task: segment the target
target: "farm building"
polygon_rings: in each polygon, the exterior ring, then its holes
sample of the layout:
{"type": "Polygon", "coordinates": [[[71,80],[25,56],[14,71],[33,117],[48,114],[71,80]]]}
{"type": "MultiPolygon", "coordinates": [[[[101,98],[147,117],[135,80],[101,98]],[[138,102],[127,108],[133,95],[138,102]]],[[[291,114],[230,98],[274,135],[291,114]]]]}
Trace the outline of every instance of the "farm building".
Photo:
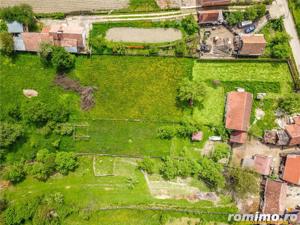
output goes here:
{"type": "Polygon", "coordinates": [[[243,162],[242,167],[250,169],[262,175],[269,175],[271,171],[272,165],[272,157],[270,156],[259,155],[255,155],[254,158],[248,159],[244,159],[243,162]]]}
{"type": "Polygon", "coordinates": [[[283,180],[293,184],[300,185],[300,155],[294,155],[290,154],[292,155],[287,155],[283,176],[283,180]]]}
{"type": "Polygon", "coordinates": [[[245,34],[238,37],[238,40],[235,41],[236,45],[235,47],[237,50],[237,54],[243,56],[258,56],[262,55],[265,49],[267,43],[265,39],[263,34],[245,35],[245,34]]]}
{"type": "Polygon", "coordinates": [[[253,98],[253,94],[246,92],[242,92],[234,91],[227,94],[226,114],[226,118],[225,125],[227,129],[233,130],[231,134],[230,141],[233,143],[245,143],[247,139],[247,133],[250,123],[250,118],[253,98]]]}
{"type": "Polygon", "coordinates": [[[290,138],[289,146],[290,145],[299,145],[300,143],[300,116],[296,117],[294,119],[295,124],[290,124],[285,127],[287,133],[290,138]]]}
{"type": "Polygon", "coordinates": [[[222,11],[220,10],[209,10],[205,11],[199,11],[198,14],[198,23],[201,25],[207,24],[216,25],[221,24],[223,21],[224,20],[222,11]]]}
{"type": "Polygon", "coordinates": [[[8,32],[14,34],[16,34],[24,32],[24,28],[23,24],[20,23],[16,21],[11,22],[5,23],[7,24],[8,32]]]}
{"type": "Polygon", "coordinates": [[[281,214],[284,212],[285,208],[285,204],[287,192],[287,184],[279,181],[274,181],[270,179],[267,179],[265,187],[264,197],[264,201],[263,205],[262,212],[266,214],[281,214]]]}
{"type": "Polygon", "coordinates": [[[40,44],[44,42],[58,46],[64,47],[68,52],[74,53],[78,53],[82,52],[86,50],[86,35],[84,27],[74,26],[66,26],[68,25],[62,26],[55,25],[49,28],[45,27],[41,33],[33,32],[24,32],[14,37],[14,47],[16,51],[21,51],[36,52],[39,50],[40,44]]]}

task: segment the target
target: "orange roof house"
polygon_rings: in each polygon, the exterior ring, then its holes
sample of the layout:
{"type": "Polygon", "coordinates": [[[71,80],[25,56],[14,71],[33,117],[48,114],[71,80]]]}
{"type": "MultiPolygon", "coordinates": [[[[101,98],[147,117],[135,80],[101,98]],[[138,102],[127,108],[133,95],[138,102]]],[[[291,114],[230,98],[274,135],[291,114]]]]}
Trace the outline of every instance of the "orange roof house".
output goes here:
{"type": "Polygon", "coordinates": [[[53,40],[52,39],[49,35],[50,34],[44,33],[26,32],[25,32],[21,34],[24,42],[25,48],[25,50],[31,52],[35,52],[39,51],[40,45],[42,42],[46,42],[52,44],[53,44],[53,40]]]}
{"type": "Polygon", "coordinates": [[[264,195],[264,202],[262,212],[266,214],[280,214],[284,213],[285,208],[285,204],[287,192],[287,184],[282,182],[276,181],[270,180],[272,179],[267,179],[264,195]]]}
{"type": "Polygon", "coordinates": [[[218,6],[223,6],[228,5],[232,2],[229,0],[200,0],[200,3],[202,7],[218,6]]]}
{"type": "Polygon", "coordinates": [[[300,185],[300,155],[288,155],[286,159],[284,171],[283,176],[283,180],[293,184],[300,185]]]}
{"type": "Polygon", "coordinates": [[[265,39],[263,34],[254,34],[252,35],[241,35],[240,40],[240,48],[238,52],[239,55],[255,56],[259,56],[263,54],[265,48],[267,43],[265,39]]]}
{"type": "Polygon", "coordinates": [[[289,146],[290,145],[299,145],[300,143],[300,125],[299,118],[295,118],[295,124],[290,124],[285,127],[285,129],[287,133],[290,138],[289,146]]]}
{"type": "Polygon", "coordinates": [[[224,19],[223,20],[223,15],[221,10],[208,10],[206,11],[199,11],[198,14],[198,23],[201,24],[211,24],[213,25],[220,24],[222,23],[224,19]]]}

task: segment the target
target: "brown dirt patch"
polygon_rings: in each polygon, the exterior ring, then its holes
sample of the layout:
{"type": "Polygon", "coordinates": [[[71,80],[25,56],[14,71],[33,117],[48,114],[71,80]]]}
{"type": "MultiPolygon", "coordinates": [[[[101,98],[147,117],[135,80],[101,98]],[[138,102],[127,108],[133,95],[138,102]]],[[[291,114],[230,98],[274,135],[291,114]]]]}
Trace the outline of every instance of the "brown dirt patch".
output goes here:
{"type": "Polygon", "coordinates": [[[95,104],[95,102],[93,98],[93,93],[95,89],[94,87],[85,86],[81,86],[79,82],[71,79],[64,75],[57,75],[54,81],[55,84],[59,86],[60,86],[66,90],[69,90],[77,92],[81,97],[81,108],[84,110],[88,110],[92,108],[95,104]]]}

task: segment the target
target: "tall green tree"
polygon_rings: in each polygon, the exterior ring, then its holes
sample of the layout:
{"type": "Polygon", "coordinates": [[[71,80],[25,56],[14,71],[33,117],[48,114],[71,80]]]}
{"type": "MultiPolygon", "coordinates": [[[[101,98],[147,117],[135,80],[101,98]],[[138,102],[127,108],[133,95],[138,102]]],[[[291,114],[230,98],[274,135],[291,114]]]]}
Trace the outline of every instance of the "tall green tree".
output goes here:
{"type": "Polygon", "coordinates": [[[178,93],[178,96],[181,101],[188,101],[189,105],[192,106],[193,106],[194,102],[199,103],[201,103],[206,95],[206,88],[205,84],[201,81],[197,80],[193,81],[195,80],[184,79],[180,86],[178,93]]]}

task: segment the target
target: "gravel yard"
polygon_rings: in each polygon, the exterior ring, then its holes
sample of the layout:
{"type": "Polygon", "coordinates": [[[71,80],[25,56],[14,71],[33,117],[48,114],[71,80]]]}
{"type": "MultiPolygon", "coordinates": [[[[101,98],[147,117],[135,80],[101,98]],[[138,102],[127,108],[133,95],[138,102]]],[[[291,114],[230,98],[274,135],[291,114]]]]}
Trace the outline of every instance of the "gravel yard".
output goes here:
{"type": "Polygon", "coordinates": [[[118,9],[127,8],[129,4],[129,0],[84,0],[86,1],[79,0],[42,0],[44,1],[38,0],[0,0],[0,8],[10,6],[17,5],[23,3],[28,4],[32,6],[34,11],[38,13],[43,13],[62,12],[85,11],[101,10],[105,10],[118,9]]]}
{"type": "Polygon", "coordinates": [[[106,39],[110,41],[120,42],[141,43],[157,43],[170,42],[174,41],[179,40],[182,38],[182,34],[180,30],[175,29],[171,28],[163,29],[165,28],[137,28],[122,27],[118,28],[112,28],[107,31],[106,35],[106,39]]]}

